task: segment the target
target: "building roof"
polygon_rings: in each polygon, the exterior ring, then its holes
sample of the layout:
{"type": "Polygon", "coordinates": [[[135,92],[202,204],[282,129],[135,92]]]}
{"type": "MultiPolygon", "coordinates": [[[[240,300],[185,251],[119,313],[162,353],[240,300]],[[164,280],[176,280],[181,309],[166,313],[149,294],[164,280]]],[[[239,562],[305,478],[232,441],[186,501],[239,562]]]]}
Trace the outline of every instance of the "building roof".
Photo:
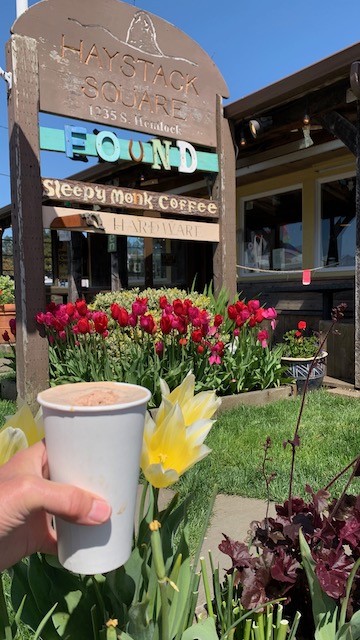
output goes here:
{"type": "Polygon", "coordinates": [[[255,115],[260,115],[271,108],[283,105],[295,99],[299,99],[314,91],[334,84],[350,76],[351,63],[360,59],[360,42],[359,42],[305,68],[276,82],[228,104],[224,109],[226,117],[236,122],[255,115]]]}
{"type": "Polygon", "coordinates": [[[357,114],[357,102],[350,85],[350,71],[352,62],[360,60],[360,42],[349,47],[253,93],[243,97],[225,106],[224,111],[225,115],[232,123],[235,144],[238,148],[237,166],[240,170],[249,164],[258,163],[264,158],[284,156],[291,159],[291,154],[302,152],[299,159],[316,154],[338,154],[341,147],[343,154],[345,147],[338,137],[338,129],[329,126],[328,116],[333,119],[336,114],[345,119],[345,123],[355,124],[357,114]],[[250,132],[249,121],[258,118],[267,118],[271,124],[268,129],[254,138],[250,132]],[[309,124],[304,123],[305,115],[309,117],[309,124]]]}

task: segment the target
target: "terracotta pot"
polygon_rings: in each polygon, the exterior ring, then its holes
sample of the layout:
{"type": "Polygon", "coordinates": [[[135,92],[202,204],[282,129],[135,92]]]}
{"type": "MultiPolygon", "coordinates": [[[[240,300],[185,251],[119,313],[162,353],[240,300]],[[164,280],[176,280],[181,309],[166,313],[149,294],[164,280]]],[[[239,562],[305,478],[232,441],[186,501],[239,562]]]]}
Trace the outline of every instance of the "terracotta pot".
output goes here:
{"type": "Polygon", "coordinates": [[[2,336],[6,329],[10,335],[9,322],[11,319],[15,319],[15,303],[4,304],[0,305],[0,344],[6,344],[2,336]]]}
{"type": "MultiPolygon", "coordinates": [[[[305,384],[309,370],[313,361],[313,358],[299,358],[283,357],[281,360],[282,364],[287,367],[287,371],[285,373],[288,377],[294,379],[296,383],[297,392],[301,394],[304,390],[305,384]]],[[[326,362],[327,352],[324,351],[316,358],[316,362],[311,371],[308,386],[308,391],[319,389],[322,385],[326,369],[326,362]]]]}

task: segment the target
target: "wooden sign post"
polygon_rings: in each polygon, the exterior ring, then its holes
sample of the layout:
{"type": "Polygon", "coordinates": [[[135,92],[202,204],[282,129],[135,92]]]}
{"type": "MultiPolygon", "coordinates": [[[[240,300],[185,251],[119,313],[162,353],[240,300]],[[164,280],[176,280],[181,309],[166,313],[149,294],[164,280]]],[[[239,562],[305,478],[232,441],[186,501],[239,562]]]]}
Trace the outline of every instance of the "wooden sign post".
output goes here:
{"type": "Polygon", "coordinates": [[[39,335],[34,315],[45,308],[44,263],[42,211],[42,192],[40,176],[40,158],[38,120],[39,91],[37,45],[36,41],[24,36],[14,35],[8,44],[7,57],[7,67],[12,73],[12,87],[9,99],[8,115],[9,121],[11,189],[12,203],[12,228],[13,236],[16,312],[16,345],[17,367],[16,376],[18,397],[25,400],[31,408],[35,411],[37,394],[48,384],[48,366],[47,341],[39,335]]]}
{"type": "Polygon", "coordinates": [[[223,286],[229,293],[229,299],[233,300],[237,292],[236,275],[236,207],[235,152],[229,122],[223,116],[222,97],[217,95],[217,111],[216,115],[219,164],[219,172],[213,188],[213,196],[219,203],[220,223],[220,233],[219,242],[215,247],[213,263],[214,267],[214,291],[217,296],[223,286]]]}

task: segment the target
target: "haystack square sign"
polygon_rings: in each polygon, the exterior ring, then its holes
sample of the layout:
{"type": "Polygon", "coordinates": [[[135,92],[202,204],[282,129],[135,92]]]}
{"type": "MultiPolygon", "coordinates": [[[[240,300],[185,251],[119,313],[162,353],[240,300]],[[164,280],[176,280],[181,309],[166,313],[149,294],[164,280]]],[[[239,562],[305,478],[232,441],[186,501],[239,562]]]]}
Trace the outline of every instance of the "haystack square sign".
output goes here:
{"type": "Polygon", "coordinates": [[[215,94],[228,97],[228,90],[220,73],[210,58],[195,42],[174,26],[155,16],[128,4],[113,0],[85,3],[79,0],[46,0],[35,5],[18,19],[14,26],[14,33],[33,37],[38,43],[40,86],[40,111],[93,121],[115,127],[139,131],[166,138],[179,139],[211,147],[216,147],[215,94]]]}
{"type": "MultiPolygon", "coordinates": [[[[215,246],[213,257],[214,290],[219,292],[224,285],[231,298],[236,292],[235,207],[235,166],[234,147],[229,124],[223,117],[222,98],[228,96],[227,87],[218,69],[199,45],[171,24],[130,4],[114,0],[43,0],[33,5],[18,18],[12,28],[12,36],[7,44],[7,71],[13,75],[8,103],[10,146],[10,163],[17,319],[17,388],[19,396],[35,409],[37,393],[48,385],[48,357],[46,343],[38,335],[34,317],[45,305],[43,233],[43,221],[46,228],[77,230],[86,229],[94,233],[164,237],[213,242],[215,246]],[[110,127],[111,132],[92,134],[79,141],[77,153],[106,155],[105,161],[116,165],[120,158],[135,163],[145,162],[157,169],[159,156],[164,170],[176,166],[184,172],[209,171],[214,175],[213,193],[215,201],[125,189],[109,192],[93,186],[56,182],[56,178],[40,179],[40,147],[59,152],[73,152],[75,143],[72,135],[84,136],[83,127],[70,126],[71,135],[47,130],[39,133],[38,110],[80,121],[88,121],[110,127]],[[131,139],[126,150],[114,128],[149,134],[151,145],[135,145],[142,152],[135,156],[131,139]],[[123,199],[121,209],[129,208],[129,212],[110,213],[97,203],[97,213],[89,199],[90,188],[98,197],[123,199]],[[60,206],[43,207],[43,187],[49,191],[60,206]],[[78,204],[72,209],[62,206],[62,194],[78,204]],[[141,212],[132,203],[146,204],[141,212]],[[109,156],[106,146],[109,142],[114,147],[109,156]],[[200,223],[199,216],[209,220],[200,223]]],[[[70,262],[69,293],[71,301],[78,295],[75,281],[81,275],[74,248],[70,262]]]]}

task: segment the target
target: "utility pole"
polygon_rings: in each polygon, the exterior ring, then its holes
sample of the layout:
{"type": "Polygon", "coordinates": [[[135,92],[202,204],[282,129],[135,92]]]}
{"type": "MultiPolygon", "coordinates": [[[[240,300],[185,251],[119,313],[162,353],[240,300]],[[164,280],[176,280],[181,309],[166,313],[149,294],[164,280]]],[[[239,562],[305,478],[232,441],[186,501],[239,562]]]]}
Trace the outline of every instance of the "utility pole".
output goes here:
{"type": "Polygon", "coordinates": [[[17,18],[28,9],[28,0],[16,0],[16,18],[17,18]]]}

